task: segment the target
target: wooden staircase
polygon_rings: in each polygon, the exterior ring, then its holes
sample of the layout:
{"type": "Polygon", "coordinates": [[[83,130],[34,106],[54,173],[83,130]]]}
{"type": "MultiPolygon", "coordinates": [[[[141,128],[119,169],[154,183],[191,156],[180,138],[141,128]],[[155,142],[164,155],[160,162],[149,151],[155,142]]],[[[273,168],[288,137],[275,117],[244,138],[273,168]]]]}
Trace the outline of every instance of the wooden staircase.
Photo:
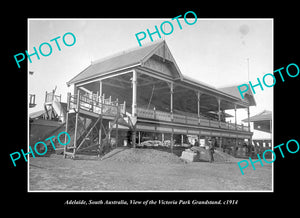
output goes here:
{"type": "MultiPolygon", "coordinates": [[[[116,129],[116,139],[118,142],[118,125],[124,125],[131,128],[132,124],[124,119],[125,114],[123,110],[121,104],[120,106],[116,103],[111,104],[111,108],[115,108],[113,113],[108,114],[107,110],[103,110],[103,108],[110,107],[109,102],[102,101],[92,102],[92,99],[88,99],[88,103],[101,109],[99,113],[92,112],[86,113],[87,103],[86,97],[82,98],[78,92],[78,95],[74,97],[69,95],[68,100],[67,106],[66,127],[66,132],[68,132],[71,137],[71,141],[64,148],[64,158],[69,157],[75,160],[76,154],[88,151],[94,151],[100,156],[112,147],[110,140],[111,133],[114,128],[116,129]],[[73,107],[70,111],[70,99],[72,99],[73,107]],[[81,100],[84,101],[84,108],[81,108],[81,100]],[[76,106],[74,111],[74,102],[76,106]],[[75,98],[76,102],[74,100],[75,98]]],[[[67,141],[67,136],[65,139],[65,144],[67,141]]]]}

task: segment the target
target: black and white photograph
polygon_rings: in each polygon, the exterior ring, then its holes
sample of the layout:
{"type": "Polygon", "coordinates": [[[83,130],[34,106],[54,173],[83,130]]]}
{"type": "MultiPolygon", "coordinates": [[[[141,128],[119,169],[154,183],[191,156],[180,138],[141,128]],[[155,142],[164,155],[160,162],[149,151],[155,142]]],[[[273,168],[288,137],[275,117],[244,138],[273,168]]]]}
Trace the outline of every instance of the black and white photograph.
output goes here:
{"type": "MultiPolygon", "coordinates": [[[[169,19],[28,19],[29,53],[32,61],[28,68],[30,73],[28,81],[29,99],[29,143],[40,155],[30,156],[28,167],[28,191],[152,191],[185,191],[189,192],[214,191],[273,191],[273,165],[269,163],[260,166],[264,151],[272,148],[272,129],[273,87],[260,88],[256,78],[262,79],[267,72],[273,72],[273,19],[201,19],[194,16],[194,18],[179,18],[178,21],[169,19]],[[238,86],[247,83],[248,89],[239,91],[238,86]],[[47,56],[32,54],[34,45],[39,52],[47,56]],[[257,164],[252,167],[249,157],[257,164]],[[248,81],[253,81],[253,86],[248,85],[248,81]],[[256,155],[261,154],[261,161],[256,155]]],[[[272,152],[263,155],[268,162],[272,162],[272,152]]]]}
{"type": "Polygon", "coordinates": [[[6,164],[3,178],[5,182],[4,207],[14,217],[19,212],[42,216],[53,213],[60,217],[65,210],[70,215],[83,209],[85,214],[101,216],[116,213],[126,216],[121,210],[130,210],[130,214],[144,215],[149,213],[137,213],[137,209],[144,209],[150,212],[163,209],[171,216],[171,212],[182,212],[186,216],[214,216],[206,211],[221,212],[225,216],[260,213],[268,215],[296,207],[299,203],[298,173],[300,147],[299,142],[298,88],[300,70],[297,13],[295,4],[264,7],[253,2],[233,6],[227,2],[222,6],[213,1],[214,7],[179,3],[165,7],[159,2],[140,3],[134,6],[109,7],[103,4],[82,3],[77,10],[61,6],[49,13],[40,6],[34,7],[34,13],[29,8],[11,18],[6,18],[4,24],[6,69],[3,73],[3,96],[2,100],[4,139],[8,142],[3,143],[6,164]],[[150,4],[155,5],[155,9],[150,9],[150,4]],[[16,208],[12,214],[11,205],[16,208]]]}

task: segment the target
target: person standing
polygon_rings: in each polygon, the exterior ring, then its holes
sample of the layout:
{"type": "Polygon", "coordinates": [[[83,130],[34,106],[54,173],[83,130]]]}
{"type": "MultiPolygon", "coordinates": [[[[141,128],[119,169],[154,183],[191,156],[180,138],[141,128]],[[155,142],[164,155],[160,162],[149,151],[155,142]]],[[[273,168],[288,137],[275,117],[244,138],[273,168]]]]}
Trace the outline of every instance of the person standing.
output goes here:
{"type": "Polygon", "coordinates": [[[209,151],[210,159],[210,163],[214,162],[214,156],[213,158],[214,150],[214,144],[211,139],[208,140],[209,144],[209,151]]]}

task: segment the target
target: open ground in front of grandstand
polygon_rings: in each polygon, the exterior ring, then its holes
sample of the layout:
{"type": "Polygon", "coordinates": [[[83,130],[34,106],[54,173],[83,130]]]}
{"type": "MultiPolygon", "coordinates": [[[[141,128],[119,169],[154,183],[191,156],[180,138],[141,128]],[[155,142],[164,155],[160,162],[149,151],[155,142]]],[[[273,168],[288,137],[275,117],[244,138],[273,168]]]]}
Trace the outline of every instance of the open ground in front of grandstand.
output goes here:
{"type": "Polygon", "coordinates": [[[245,175],[242,175],[237,163],[240,159],[232,159],[231,161],[210,163],[205,161],[186,163],[182,161],[175,155],[165,152],[151,151],[154,149],[149,149],[145,151],[139,150],[130,153],[130,149],[125,150],[120,150],[101,160],[95,156],[81,155],[76,160],[68,159],[64,159],[62,155],[53,154],[47,157],[42,157],[30,158],[29,167],[29,191],[92,191],[198,191],[272,191],[272,164],[266,164],[262,167],[259,162],[256,165],[256,171],[253,170],[251,164],[244,171],[245,175]]]}

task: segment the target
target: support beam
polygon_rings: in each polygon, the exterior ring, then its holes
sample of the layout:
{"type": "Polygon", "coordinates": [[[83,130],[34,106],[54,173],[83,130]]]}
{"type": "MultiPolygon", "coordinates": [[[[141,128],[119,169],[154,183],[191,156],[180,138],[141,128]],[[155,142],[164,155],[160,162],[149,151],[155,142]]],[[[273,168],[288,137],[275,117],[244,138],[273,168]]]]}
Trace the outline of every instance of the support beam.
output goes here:
{"type": "MultiPolygon", "coordinates": [[[[155,81],[147,82],[137,85],[140,87],[143,86],[147,86],[155,84],[156,85],[157,85],[161,83],[165,83],[165,81],[161,81],[153,80],[155,81]]],[[[164,86],[163,88],[165,88],[164,86]]]]}
{"type": "Polygon", "coordinates": [[[98,138],[99,148],[100,149],[102,145],[102,116],[100,122],[99,134],[98,138]]]}
{"type": "Polygon", "coordinates": [[[132,82],[132,116],[135,116],[133,117],[137,116],[137,75],[136,71],[133,71],[132,82]]]}
{"type": "Polygon", "coordinates": [[[248,119],[248,130],[250,133],[250,118],[249,120],[250,116],[250,108],[248,105],[247,109],[248,119]]]}
{"type": "Polygon", "coordinates": [[[200,109],[200,100],[201,94],[198,90],[197,93],[197,109],[198,121],[198,125],[200,125],[200,112],[201,114],[200,109]]]}
{"type": "Polygon", "coordinates": [[[123,80],[121,76],[120,78],[118,77],[113,77],[109,79],[112,80],[127,84],[131,85],[131,82],[128,81],[124,79],[123,80]]]}
{"type": "MultiPolygon", "coordinates": [[[[132,116],[135,121],[137,118],[137,72],[134,70],[133,69],[132,76],[132,116]]],[[[135,122],[133,126],[132,139],[132,144],[135,149],[136,145],[136,124],[135,122]]]]}
{"type": "Polygon", "coordinates": [[[200,98],[201,94],[198,90],[197,95],[197,113],[199,119],[200,117],[200,98]]]}
{"type": "MultiPolygon", "coordinates": [[[[171,119],[172,123],[174,119],[173,114],[173,100],[174,86],[172,82],[170,84],[170,107],[171,119]]],[[[171,140],[171,153],[173,153],[174,139],[173,141],[174,137],[174,130],[172,127],[171,140]]]]}
{"type": "Polygon", "coordinates": [[[221,107],[220,109],[221,99],[219,98],[217,99],[218,105],[218,120],[220,124],[221,118],[221,107]]]}
{"type": "Polygon", "coordinates": [[[174,87],[173,83],[170,83],[170,111],[172,118],[173,121],[173,101],[174,87]]]}
{"type": "MultiPolygon", "coordinates": [[[[76,84],[79,86],[83,86],[82,85],[88,84],[102,80],[108,79],[114,77],[122,75],[131,73],[133,71],[131,70],[123,71],[124,67],[123,69],[118,69],[113,71],[107,72],[106,76],[102,76],[99,80],[99,78],[92,79],[87,81],[83,81],[76,84]]],[[[130,66],[130,68],[136,66],[134,65],[132,66],[130,66]]],[[[70,83],[69,85],[71,85],[70,83]]]]}
{"type": "Polygon", "coordinates": [[[101,79],[99,82],[99,95],[102,96],[103,92],[103,83],[101,79]]]}
{"type": "Polygon", "coordinates": [[[174,130],[172,127],[171,140],[171,153],[173,153],[174,139],[174,130]]]}
{"type": "Polygon", "coordinates": [[[83,145],[86,140],[90,138],[90,134],[91,135],[93,130],[96,126],[101,119],[102,121],[102,116],[100,115],[93,125],[85,135],[83,140],[81,142],[76,149],[79,150],[79,148],[83,145]]]}
{"type": "Polygon", "coordinates": [[[77,144],[77,137],[78,123],[79,115],[80,95],[80,91],[78,88],[77,95],[77,103],[76,108],[75,123],[74,141],[73,157],[75,158],[75,154],[77,147],[76,148],[77,144]]]}
{"type": "Polygon", "coordinates": [[[136,125],[134,125],[132,131],[132,144],[133,148],[136,148],[136,125]]]}
{"type": "Polygon", "coordinates": [[[235,129],[237,129],[237,117],[236,108],[236,104],[234,105],[235,117],[235,129]]]}
{"type": "Polygon", "coordinates": [[[140,146],[141,142],[141,134],[139,130],[138,135],[138,143],[140,146]]]}
{"type": "MultiPolygon", "coordinates": [[[[68,127],[69,119],[69,114],[70,102],[71,94],[69,91],[67,94],[67,108],[66,119],[65,128],[65,132],[68,132],[69,128],[68,130],[69,126],[68,127]]],[[[67,135],[65,135],[64,145],[65,143],[66,145],[64,147],[64,158],[66,158],[67,146],[67,135]]]]}
{"type": "Polygon", "coordinates": [[[105,85],[118,88],[122,89],[126,89],[126,87],[119,85],[114,84],[110,82],[105,82],[105,85]]]}
{"type": "MultiPolygon", "coordinates": [[[[111,141],[111,131],[108,131],[108,136],[107,136],[109,141],[111,141]]],[[[108,123],[108,129],[110,130],[112,127],[112,125],[110,121],[108,123]]]]}
{"type": "MultiPolygon", "coordinates": [[[[98,133],[98,137],[99,149],[101,149],[102,143],[102,129],[101,125],[102,123],[102,119],[101,117],[100,123],[100,127],[98,133]]],[[[101,79],[99,82],[99,94],[101,103],[102,103],[103,88],[103,84],[101,79]]],[[[102,105],[101,105],[101,109],[100,113],[102,114],[102,105]]]]}
{"type": "Polygon", "coordinates": [[[116,149],[118,146],[118,137],[119,139],[118,134],[118,120],[116,123],[116,131],[115,129],[116,133],[115,137],[116,139],[116,149]]]}
{"type": "Polygon", "coordinates": [[[78,89],[80,89],[87,93],[91,95],[93,92],[89,90],[82,86],[79,86],[78,89]]]}
{"type": "Polygon", "coordinates": [[[118,120],[120,116],[120,110],[118,102],[118,99],[117,101],[117,107],[118,105],[117,109],[117,113],[116,126],[116,131],[115,129],[116,133],[116,136],[115,134],[116,140],[116,149],[118,147],[119,135],[118,130],[119,132],[118,127],[119,129],[118,120]]]}

